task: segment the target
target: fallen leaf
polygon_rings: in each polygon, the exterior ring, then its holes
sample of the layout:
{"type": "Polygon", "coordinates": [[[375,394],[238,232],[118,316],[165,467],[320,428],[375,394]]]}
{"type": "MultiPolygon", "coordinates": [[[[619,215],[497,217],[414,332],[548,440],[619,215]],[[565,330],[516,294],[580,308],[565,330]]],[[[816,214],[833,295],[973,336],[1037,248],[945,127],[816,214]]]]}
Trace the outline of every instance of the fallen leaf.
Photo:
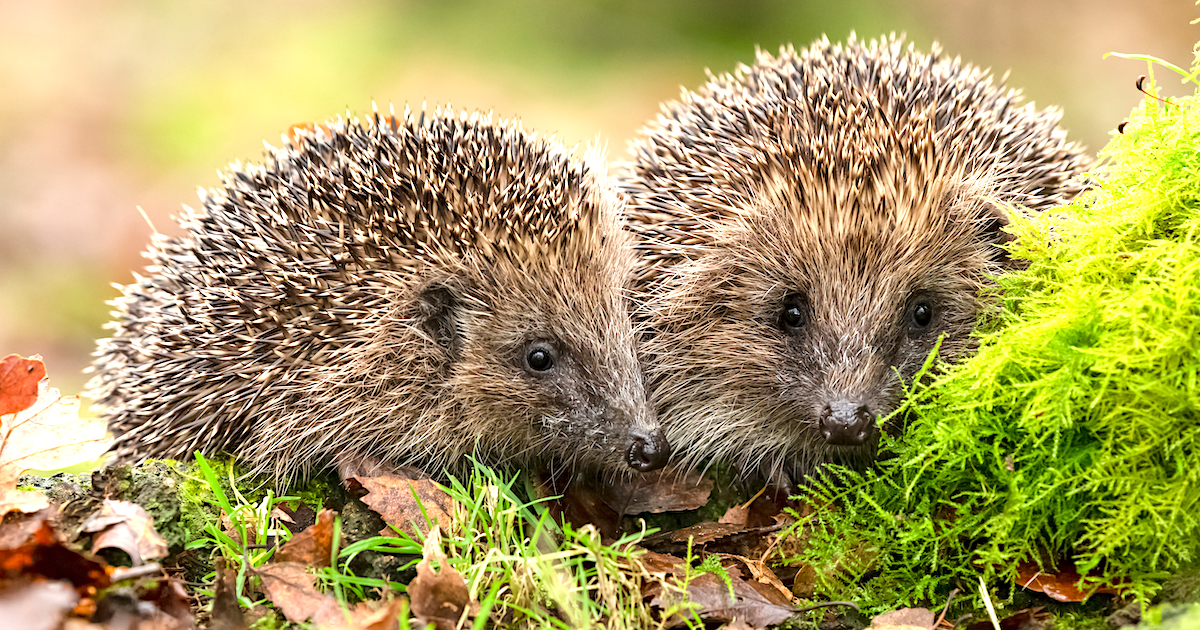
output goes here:
{"type": "Polygon", "coordinates": [[[719,553],[724,563],[735,563],[745,569],[742,575],[750,575],[752,585],[765,587],[759,589],[765,597],[776,603],[787,605],[791,605],[792,591],[786,587],[777,575],[763,561],[747,558],[739,555],[719,553]]]}
{"type": "MultiPolygon", "coordinates": [[[[83,600],[111,584],[107,566],[64,546],[48,517],[50,509],[38,514],[36,527],[32,531],[22,528],[27,538],[22,543],[0,550],[0,577],[11,580],[24,577],[68,581],[83,600]]],[[[10,541],[16,538],[5,536],[10,541]]]]}
{"type": "Polygon", "coordinates": [[[39,383],[46,375],[44,363],[36,356],[27,359],[13,353],[0,360],[0,417],[22,411],[32,406],[38,397],[39,383]]]}
{"type": "Polygon", "coordinates": [[[933,611],[923,608],[904,608],[878,615],[872,619],[870,627],[874,630],[931,630],[936,620],[936,615],[933,611]]]}
{"type": "Polygon", "coordinates": [[[0,550],[8,550],[17,548],[30,543],[39,535],[48,536],[44,544],[49,544],[57,540],[52,524],[47,528],[43,530],[43,523],[52,519],[56,513],[55,509],[47,508],[36,512],[21,514],[15,514],[6,518],[0,528],[0,550]]]}
{"type": "Polygon", "coordinates": [[[333,510],[323,509],[317,516],[316,523],[295,535],[276,552],[273,561],[277,563],[298,563],[302,565],[313,567],[325,567],[330,566],[332,547],[334,516],[333,510]]]}
{"type": "Polygon", "coordinates": [[[106,548],[115,548],[127,552],[134,566],[141,566],[145,560],[166,557],[168,553],[168,545],[153,527],[153,519],[144,508],[131,502],[105,499],[100,509],[86,520],[81,527],[81,531],[94,533],[92,549],[96,551],[106,548]]]}
{"type": "MultiPolygon", "coordinates": [[[[384,522],[397,528],[415,538],[435,525],[450,526],[453,514],[459,509],[456,502],[431,479],[417,479],[401,476],[386,475],[373,477],[353,477],[349,479],[368,492],[360,499],[383,518],[384,522]]],[[[393,537],[396,533],[390,528],[384,528],[379,534],[393,537]]]]}
{"type": "Polygon", "coordinates": [[[1082,577],[1069,563],[1063,562],[1061,567],[1054,573],[1045,573],[1034,562],[1023,562],[1018,565],[1015,583],[1027,589],[1043,593],[1055,600],[1062,602],[1083,602],[1094,594],[1119,594],[1116,589],[1109,587],[1094,587],[1090,590],[1084,591],[1077,587],[1082,577]]]}
{"type": "Polygon", "coordinates": [[[190,628],[195,624],[191,613],[188,595],[182,582],[174,577],[163,575],[156,577],[156,586],[141,595],[141,601],[153,603],[159,611],[181,622],[185,627],[190,628]]]}
{"type": "Polygon", "coordinates": [[[37,581],[14,587],[10,585],[0,592],[0,620],[3,620],[5,628],[28,630],[54,630],[61,627],[66,617],[75,607],[80,597],[68,583],[61,581],[37,581]]]}
{"type": "Polygon", "coordinates": [[[247,626],[238,603],[236,592],[236,584],[237,572],[228,568],[224,558],[218,557],[215,561],[214,595],[211,607],[210,629],[215,630],[245,630],[247,626]]]}
{"type": "Polygon", "coordinates": [[[817,573],[815,567],[809,564],[805,564],[798,567],[795,575],[792,579],[793,585],[791,591],[793,596],[804,599],[810,599],[816,590],[817,578],[817,573]]]}
{"type": "Polygon", "coordinates": [[[286,504],[277,504],[276,510],[282,512],[287,518],[281,517],[280,519],[283,524],[291,533],[295,534],[300,532],[315,524],[317,515],[310,506],[305,503],[300,503],[298,507],[294,509],[289,508],[286,504]]]}
{"type": "Polygon", "coordinates": [[[664,552],[675,552],[685,550],[691,539],[692,546],[702,545],[732,535],[752,531],[739,526],[714,523],[709,521],[676,530],[656,533],[646,537],[641,544],[648,548],[664,552]]]}
{"type": "MultiPolygon", "coordinates": [[[[686,589],[688,600],[695,606],[691,611],[705,621],[728,622],[739,620],[751,628],[761,628],[780,623],[794,615],[797,610],[791,606],[774,603],[740,577],[731,575],[734,594],[731,599],[729,586],[722,579],[711,573],[701,573],[687,583],[686,589]]],[[[665,590],[650,600],[650,605],[664,610],[677,603],[673,592],[665,590]]]]}
{"type": "MultiPolygon", "coordinates": [[[[1050,620],[1051,614],[1045,611],[1044,607],[1039,606],[1033,608],[1019,610],[1000,620],[1000,630],[1040,630],[1051,626],[1050,620]]],[[[964,630],[990,630],[994,628],[990,619],[985,619],[966,626],[964,630]]]]}
{"type": "Polygon", "coordinates": [[[268,564],[254,571],[262,581],[263,589],[268,598],[284,615],[290,621],[301,623],[311,618],[316,619],[322,612],[332,609],[341,611],[336,599],[331,595],[319,592],[315,587],[317,577],[307,572],[307,567],[298,563],[289,562],[268,564]]]}
{"type": "Polygon", "coordinates": [[[644,567],[652,576],[657,575],[667,575],[681,577],[684,572],[683,568],[685,563],[684,559],[671,555],[659,553],[651,551],[643,550],[637,557],[644,567]]]}
{"type": "Polygon", "coordinates": [[[718,518],[718,524],[735,525],[743,528],[747,526],[747,522],[749,515],[749,504],[731,506],[719,520],[718,518]]]}
{"type": "Polygon", "coordinates": [[[698,509],[707,503],[713,487],[712,481],[694,470],[677,466],[670,466],[651,473],[627,476],[615,476],[599,486],[599,491],[607,504],[620,515],[629,515],[645,513],[659,513],[673,511],[686,511],[698,509]]]}
{"type": "Polygon", "coordinates": [[[111,439],[107,437],[107,424],[102,418],[79,418],[79,397],[62,398],[58,390],[48,386],[48,380],[43,378],[38,384],[38,397],[32,405],[14,414],[0,416],[0,516],[14,510],[33,512],[48,506],[48,500],[41,492],[25,492],[16,490],[18,479],[23,472],[30,469],[53,470],[96,458],[108,449],[111,439]]]}
{"type": "Polygon", "coordinates": [[[366,602],[358,604],[352,612],[353,630],[394,630],[399,627],[398,618],[404,607],[405,600],[401,598],[393,598],[385,602],[378,609],[371,609],[366,602]]]}
{"type": "Polygon", "coordinates": [[[438,630],[454,629],[464,616],[472,616],[478,612],[478,602],[472,601],[465,580],[449,563],[441,547],[440,528],[434,527],[426,538],[423,549],[423,559],[417,566],[417,575],[406,588],[411,601],[411,611],[423,624],[433,623],[438,630]],[[439,565],[440,571],[435,571],[434,564],[439,565]]]}
{"type": "Polygon", "coordinates": [[[537,479],[536,486],[539,499],[543,499],[554,520],[560,522],[564,521],[578,527],[590,524],[596,528],[605,539],[616,539],[620,533],[622,526],[622,516],[609,506],[597,488],[598,484],[581,482],[572,474],[567,482],[561,479],[542,477],[537,479]]]}

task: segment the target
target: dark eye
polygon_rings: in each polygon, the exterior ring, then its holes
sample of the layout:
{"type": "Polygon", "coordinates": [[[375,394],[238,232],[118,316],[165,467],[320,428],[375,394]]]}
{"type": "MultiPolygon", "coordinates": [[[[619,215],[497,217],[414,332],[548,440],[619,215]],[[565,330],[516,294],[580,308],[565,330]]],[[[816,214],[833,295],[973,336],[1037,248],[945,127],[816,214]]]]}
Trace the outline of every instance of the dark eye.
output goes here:
{"type": "Polygon", "coordinates": [[[791,295],[785,298],[782,310],[780,314],[780,327],[786,332],[793,332],[806,324],[808,319],[808,311],[806,302],[803,296],[795,295],[791,295]]]}
{"type": "Polygon", "coordinates": [[[931,323],[933,315],[933,307],[927,302],[917,302],[912,309],[912,321],[916,328],[925,328],[931,323]]]}
{"type": "Polygon", "coordinates": [[[550,370],[553,366],[555,362],[555,354],[553,349],[550,345],[543,343],[536,343],[529,346],[526,355],[526,365],[530,370],[538,372],[544,372],[550,370]]]}

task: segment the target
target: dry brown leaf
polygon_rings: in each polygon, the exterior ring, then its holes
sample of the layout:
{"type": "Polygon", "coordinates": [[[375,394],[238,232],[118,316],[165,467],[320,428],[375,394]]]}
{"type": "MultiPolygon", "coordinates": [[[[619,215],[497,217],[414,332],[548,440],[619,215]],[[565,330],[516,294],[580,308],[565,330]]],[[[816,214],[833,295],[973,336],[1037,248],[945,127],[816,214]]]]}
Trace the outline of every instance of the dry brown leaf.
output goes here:
{"type": "Polygon", "coordinates": [[[815,567],[809,564],[805,564],[800,566],[792,580],[793,584],[791,591],[794,597],[805,599],[811,598],[816,590],[817,578],[817,573],[815,567]]]}
{"type": "Polygon", "coordinates": [[[1104,594],[1119,594],[1116,589],[1109,587],[1096,587],[1090,590],[1084,591],[1078,588],[1078,584],[1083,577],[1075,570],[1073,565],[1067,562],[1060,562],[1061,567],[1053,573],[1043,572],[1035,562],[1023,562],[1018,565],[1015,583],[1024,588],[1043,593],[1055,600],[1062,602],[1082,602],[1086,600],[1092,595],[1099,593],[1104,594]]]}
{"type": "Polygon", "coordinates": [[[597,489],[598,484],[581,481],[578,476],[572,475],[566,483],[559,479],[544,477],[537,479],[537,488],[538,498],[546,500],[545,504],[555,520],[568,522],[577,527],[591,524],[601,533],[602,537],[611,539],[619,536],[622,524],[622,517],[608,505],[605,499],[597,489]],[[558,491],[560,481],[565,487],[558,491]]]}
{"type": "Polygon", "coordinates": [[[269,600],[280,609],[288,620],[300,623],[312,618],[316,621],[330,617],[330,612],[337,612],[339,617],[341,612],[338,602],[333,596],[318,591],[315,587],[316,577],[307,572],[305,565],[293,562],[268,564],[254,571],[261,578],[264,592],[269,600]]]}
{"type": "Polygon", "coordinates": [[[767,566],[765,562],[738,555],[722,553],[718,554],[722,559],[724,564],[735,563],[744,568],[743,575],[750,574],[752,581],[752,585],[762,585],[765,589],[759,589],[765,597],[776,603],[791,605],[792,591],[786,587],[774,571],[767,566]]]}
{"type": "Polygon", "coordinates": [[[45,544],[54,543],[57,539],[52,523],[47,524],[46,522],[52,520],[56,513],[51,507],[36,512],[9,516],[0,527],[0,550],[11,550],[33,542],[37,536],[48,537],[45,544]]]}
{"type": "Polygon", "coordinates": [[[692,545],[702,545],[735,534],[747,531],[746,529],[735,525],[720,524],[709,521],[700,523],[673,531],[661,532],[647,536],[642,543],[644,547],[666,551],[675,551],[686,548],[690,539],[692,545]]]}
{"type": "Polygon", "coordinates": [[[48,499],[39,492],[25,492],[16,490],[17,482],[23,472],[30,469],[53,470],[96,458],[106,451],[111,441],[107,436],[107,427],[103,418],[79,418],[79,397],[62,398],[57,389],[49,387],[46,378],[38,382],[38,396],[34,404],[15,414],[0,416],[0,516],[14,510],[33,512],[48,506],[48,499]]]}
{"type": "Polygon", "coordinates": [[[606,503],[620,515],[694,510],[703,507],[707,502],[713,487],[712,481],[692,469],[675,466],[669,466],[654,472],[629,476],[616,476],[600,486],[600,492],[606,503]]]}
{"type": "Polygon", "coordinates": [[[878,615],[872,619],[870,628],[874,630],[931,630],[936,620],[936,613],[924,608],[904,608],[878,615]]]}
{"type": "Polygon", "coordinates": [[[38,397],[39,384],[46,375],[44,363],[36,356],[27,359],[13,353],[0,360],[0,416],[12,414],[25,410],[34,404],[38,397]]]}
{"type": "MultiPolygon", "coordinates": [[[[459,509],[457,503],[448,494],[429,479],[417,479],[401,476],[385,475],[373,477],[355,477],[349,478],[369,493],[360,499],[382,517],[385,522],[416,538],[418,531],[423,534],[433,525],[450,526],[453,514],[459,509]]],[[[390,528],[384,528],[379,534],[393,537],[396,533],[390,528]]]]}
{"type": "Polygon", "coordinates": [[[177,620],[186,628],[191,628],[195,623],[190,609],[189,598],[183,584],[179,579],[163,574],[156,576],[157,586],[147,591],[141,595],[141,601],[153,603],[159,611],[177,620]]]}
{"type": "Polygon", "coordinates": [[[335,514],[332,510],[324,509],[318,514],[316,523],[295,535],[276,552],[273,561],[277,563],[296,563],[313,567],[325,567],[330,566],[332,550],[333,527],[335,514]]]}
{"type": "Polygon", "coordinates": [[[243,630],[247,627],[236,596],[236,582],[237,572],[226,566],[225,558],[219,557],[215,560],[214,596],[211,607],[210,629],[215,630],[243,630]]]}
{"type": "Polygon", "coordinates": [[[741,527],[746,527],[749,514],[749,504],[744,505],[736,505],[729,507],[723,516],[717,522],[721,524],[734,525],[741,527]]]}
{"type": "MultiPolygon", "coordinates": [[[[1052,626],[1050,613],[1041,606],[1017,611],[999,620],[1000,630],[1042,630],[1052,626]]],[[[994,627],[990,619],[986,618],[968,625],[962,630],[993,630],[994,627]]]]}
{"type": "Polygon", "coordinates": [[[130,557],[134,566],[141,566],[145,560],[166,557],[168,553],[168,545],[153,527],[153,519],[144,508],[131,502],[105,499],[100,509],[85,521],[81,527],[82,532],[95,532],[92,549],[116,548],[126,552],[130,557]]]}
{"type": "Polygon", "coordinates": [[[383,603],[380,608],[373,610],[369,609],[365,603],[361,603],[356,606],[354,616],[355,630],[395,630],[399,625],[397,619],[404,606],[404,599],[395,598],[383,603]]]}
{"type": "Polygon", "coordinates": [[[684,560],[676,556],[649,551],[644,551],[638,555],[638,559],[647,571],[653,576],[670,576],[681,577],[684,573],[684,560]]]}
{"type": "Polygon", "coordinates": [[[406,589],[411,601],[411,612],[423,623],[434,623],[438,630],[453,629],[464,616],[472,616],[478,612],[479,604],[471,599],[468,588],[463,578],[449,563],[441,547],[440,529],[436,527],[430,530],[423,547],[423,558],[417,567],[417,575],[406,589]],[[435,570],[434,564],[440,566],[440,571],[435,570]]]}
{"type": "MultiPolygon", "coordinates": [[[[688,582],[686,589],[688,600],[697,607],[692,610],[704,621],[730,622],[738,620],[752,628],[761,628],[780,623],[794,615],[797,610],[789,605],[781,605],[771,601],[755,588],[741,578],[731,574],[734,597],[730,597],[730,588],[722,579],[711,573],[701,573],[688,582]]],[[[675,603],[673,592],[664,590],[650,600],[650,605],[665,610],[675,603]]]]}
{"type": "MultiPolygon", "coordinates": [[[[20,526],[25,542],[0,550],[0,567],[4,572],[4,576],[10,579],[25,577],[34,579],[61,580],[69,582],[84,599],[111,585],[110,575],[105,564],[93,560],[63,545],[49,518],[54,510],[48,509],[32,516],[37,524],[35,528],[20,526]]],[[[17,536],[5,536],[8,545],[16,540],[17,536]]]]}

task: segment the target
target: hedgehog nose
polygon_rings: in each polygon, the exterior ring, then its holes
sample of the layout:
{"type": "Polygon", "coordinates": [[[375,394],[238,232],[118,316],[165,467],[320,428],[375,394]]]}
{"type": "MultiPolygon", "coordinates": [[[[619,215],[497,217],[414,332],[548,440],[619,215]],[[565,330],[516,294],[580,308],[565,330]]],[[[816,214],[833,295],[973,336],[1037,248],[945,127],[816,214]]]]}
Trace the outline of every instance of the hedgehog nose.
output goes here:
{"type": "Polygon", "coordinates": [[[655,429],[654,431],[643,435],[635,435],[628,453],[627,461],[630,467],[641,472],[649,472],[663,467],[667,462],[671,453],[670,445],[661,429],[655,429]]]}
{"type": "Polygon", "coordinates": [[[870,435],[873,427],[874,415],[867,406],[850,400],[840,399],[826,405],[820,418],[820,431],[828,444],[854,446],[863,444],[870,435]]]}

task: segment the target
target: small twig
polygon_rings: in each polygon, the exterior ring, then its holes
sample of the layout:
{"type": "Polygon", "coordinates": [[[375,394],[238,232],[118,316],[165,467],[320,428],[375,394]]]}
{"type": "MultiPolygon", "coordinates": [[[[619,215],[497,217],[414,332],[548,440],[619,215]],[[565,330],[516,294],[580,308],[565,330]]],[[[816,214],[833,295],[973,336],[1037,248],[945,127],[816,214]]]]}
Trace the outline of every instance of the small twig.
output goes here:
{"type": "Polygon", "coordinates": [[[111,578],[114,582],[139,578],[163,572],[161,565],[155,563],[151,563],[138,567],[118,567],[114,568],[111,578]]]}
{"type": "Polygon", "coordinates": [[[934,628],[938,627],[942,622],[944,620],[952,601],[959,592],[957,588],[951,591],[948,596],[947,601],[940,615],[933,625],[934,628]]]}

